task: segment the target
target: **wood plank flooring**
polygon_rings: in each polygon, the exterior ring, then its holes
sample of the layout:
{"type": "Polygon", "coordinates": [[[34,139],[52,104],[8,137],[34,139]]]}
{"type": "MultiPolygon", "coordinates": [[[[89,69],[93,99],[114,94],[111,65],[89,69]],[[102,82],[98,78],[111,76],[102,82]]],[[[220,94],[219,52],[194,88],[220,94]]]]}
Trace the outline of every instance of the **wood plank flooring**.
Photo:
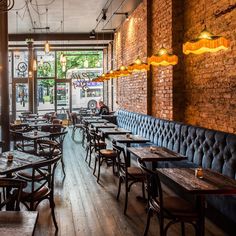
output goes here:
{"type": "MultiPolygon", "coordinates": [[[[85,152],[80,143],[74,142],[71,138],[71,128],[69,128],[69,132],[64,142],[64,160],[66,168],[66,176],[63,180],[63,175],[61,165],[57,166],[55,181],[55,191],[56,217],[58,222],[59,230],[55,235],[55,229],[53,225],[48,201],[43,201],[38,208],[39,212],[39,217],[35,232],[35,236],[50,236],[52,235],[67,236],[139,236],[143,235],[143,231],[145,226],[146,220],[145,203],[136,200],[136,196],[141,194],[141,185],[135,185],[133,186],[129,195],[129,199],[127,215],[123,215],[124,199],[124,192],[123,185],[119,201],[116,200],[118,178],[112,175],[112,170],[103,165],[101,169],[101,173],[100,184],[97,184],[95,176],[92,174],[92,170],[84,160],[85,152]]],[[[206,236],[219,235],[226,235],[207,219],[206,224],[206,236]]],[[[152,217],[149,234],[150,236],[159,235],[158,230],[158,222],[156,217],[152,217]]],[[[174,236],[180,235],[180,226],[176,225],[169,228],[168,235],[174,236]]],[[[191,226],[186,226],[186,235],[195,235],[191,226]]]]}

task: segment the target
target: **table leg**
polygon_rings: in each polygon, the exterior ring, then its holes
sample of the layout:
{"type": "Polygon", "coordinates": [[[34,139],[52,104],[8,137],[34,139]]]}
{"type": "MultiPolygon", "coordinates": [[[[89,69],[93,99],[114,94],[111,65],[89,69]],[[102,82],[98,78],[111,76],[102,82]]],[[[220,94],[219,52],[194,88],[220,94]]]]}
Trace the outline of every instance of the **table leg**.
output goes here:
{"type": "Polygon", "coordinates": [[[131,156],[129,151],[127,151],[127,148],[130,147],[130,143],[127,143],[126,146],[127,147],[126,150],[127,162],[127,166],[130,167],[131,163],[131,156]]]}
{"type": "Polygon", "coordinates": [[[205,196],[201,195],[198,195],[196,200],[197,202],[197,208],[199,212],[199,216],[200,216],[198,221],[197,222],[197,227],[199,232],[199,236],[204,236],[205,234],[205,196]]]}

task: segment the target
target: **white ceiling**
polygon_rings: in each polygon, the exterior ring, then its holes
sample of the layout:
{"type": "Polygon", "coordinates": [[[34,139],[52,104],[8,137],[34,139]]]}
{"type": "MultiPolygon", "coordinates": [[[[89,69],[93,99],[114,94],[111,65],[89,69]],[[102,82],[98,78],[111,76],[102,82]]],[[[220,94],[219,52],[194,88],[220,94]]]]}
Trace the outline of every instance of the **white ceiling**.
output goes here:
{"type": "Polygon", "coordinates": [[[62,32],[67,33],[87,33],[96,28],[96,32],[104,32],[102,29],[113,29],[118,27],[125,18],[125,15],[117,15],[113,12],[127,12],[130,14],[142,0],[64,0],[64,8],[63,5],[63,0],[15,0],[14,8],[8,12],[9,26],[9,34],[45,33],[58,33],[62,32]],[[107,20],[101,20],[102,14],[102,9],[107,9],[107,20]],[[48,25],[49,30],[45,30],[48,25]],[[45,12],[48,7],[48,13],[45,12]],[[63,12],[64,14],[64,22],[63,19],[63,12]],[[39,29],[33,29],[35,28],[41,28],[39,29]]]}

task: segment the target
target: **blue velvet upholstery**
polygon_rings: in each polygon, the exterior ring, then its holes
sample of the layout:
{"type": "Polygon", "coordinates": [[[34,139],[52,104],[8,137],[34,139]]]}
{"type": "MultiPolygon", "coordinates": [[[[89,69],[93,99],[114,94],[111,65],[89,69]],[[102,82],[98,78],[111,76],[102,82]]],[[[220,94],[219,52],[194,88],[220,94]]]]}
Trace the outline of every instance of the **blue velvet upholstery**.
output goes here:
{"type": "MultiPolygon", "coordinates": [[[[201,166],[204,168],[208,168],[221,173],[231,178],[236,179],[236,135],[213,130],[206,129],[201,127],[193,126],[171,121],[155,118],[150,116],[123,110],[117,112],[117,122],[118,126],[132,131],[133,134],[137,134],[146,138],[150,139],[149,145],[153,145],[153,144],[164,147],[179,153],[187,157],[187,160],[176,162],[164,162],[163,167],[194,167],[201,166]]],[[[209,203],[221,212],[224,216],[229,218],[232,221],[236,223],[236,197],[232,196],[218,196],[212,195],[207,198],[209,203]]],[[[162,166],[160,162],[158,166],[162,166]]]]}

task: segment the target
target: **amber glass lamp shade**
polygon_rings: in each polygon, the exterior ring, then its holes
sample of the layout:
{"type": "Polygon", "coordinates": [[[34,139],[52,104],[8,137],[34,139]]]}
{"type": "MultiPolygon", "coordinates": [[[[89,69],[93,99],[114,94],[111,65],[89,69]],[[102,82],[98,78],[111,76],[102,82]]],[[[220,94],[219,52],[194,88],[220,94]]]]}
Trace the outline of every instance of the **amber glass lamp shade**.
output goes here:
{"type": "Polygon", "coordinates": [[[221,36],[216,36],[205,29],[207,28],[205,28],[196,39],[192,40],[183,44],[183,50],[184,54],[189,54],[191,53],[196,54],[200,54],[210,52],[217,52],[221,50],[227,50],[229,47],[229,41],[225,38],[221,36]]]}
{"type": "Polygon", "coordinates": [[[158,52],[157,54],[153,55],[152,56],[148,58],[148,63],[155,66],[163,66],[176,65],[178,62],[178,57],[175,55],[168,52],[167,49],[163,48],[161,48],[158,52]]]}
{"type": "Polygon", "coordinates": [[[124,65],[120,66],[119,70],[116,71],[117,77],[125,77],[130,75],[131,73],[131,72],[127,70],[129,69],[125,66],[124,65]]]}
{"type": "Polygon", "coordinates": [[[138,56],[134,63],[128,66],[128,71],[133,72],[141,71],[145,71],[149,70],[149,65],[141,60],[138,56]]]}

